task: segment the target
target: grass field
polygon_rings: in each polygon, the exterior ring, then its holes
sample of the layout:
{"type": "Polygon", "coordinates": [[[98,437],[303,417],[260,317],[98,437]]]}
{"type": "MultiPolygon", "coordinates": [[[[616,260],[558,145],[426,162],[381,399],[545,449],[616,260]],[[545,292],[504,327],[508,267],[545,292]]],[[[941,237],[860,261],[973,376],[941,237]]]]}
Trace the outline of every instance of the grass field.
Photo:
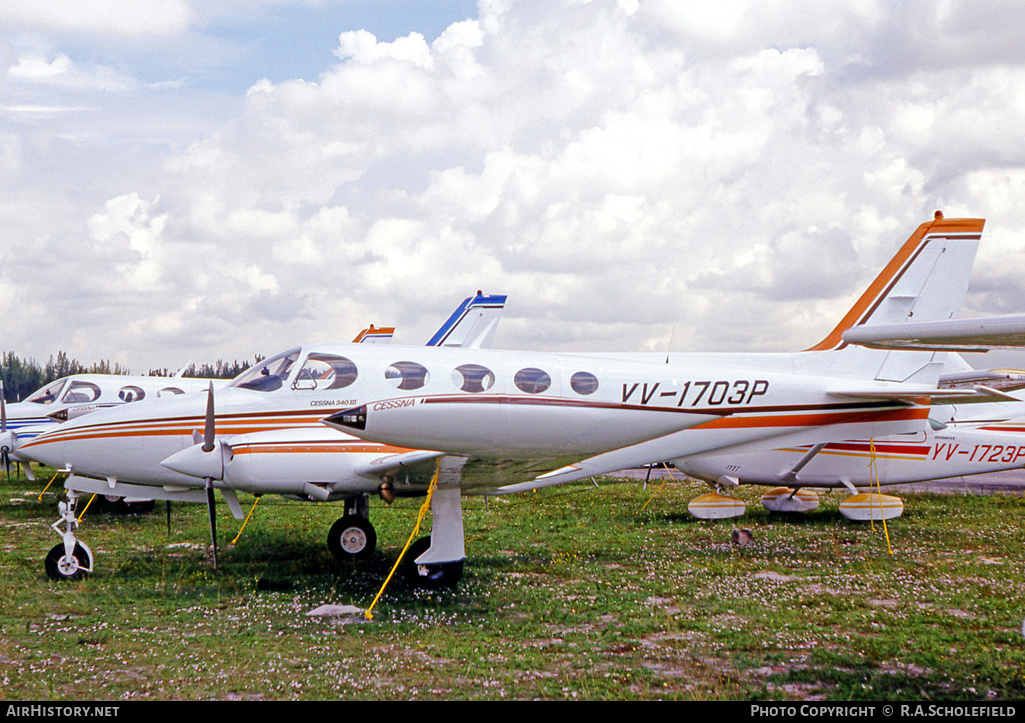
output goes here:
{"type": "Polygon", "coordinates": [[[0,700],[250,699],[957,699],[1025,699],[1025,537],[1021,497],[905,495],[905,515],[887,524],[891,553],[882,526],[849,523],[836,512],[843,493],[824,494],[818,512],[785,518],[769,516],[756,501],[764,489],[742,488],[750,510],[741,523],[755,534],[747,548],[730,543],[734,523],[697,521],[686,513],[687,501],[707,488],[694,482],[670,482],[660,489],[635,483],[578,484],[505,498],[464,500],[467,560],[463,581],[453,589],[425,591],[393,579],[374,611],[373,619],[308,615],[323,604],[369,606],[412,528],[419,500],[371,505],[380,544],[374,558],[359,566],[335,562],[326,549],[325,536],[341,507],[264,498],[237,544],[228,544],[241,527],[221,505],[218,523],[221,543],[218,570],[210,564],[205,509],[175,505],[169,535],[162,504],[145,516],[90,509],[78,534],[95,552],[97,572],[81,582],[52,583],[43,572],[42,557],[59,539],[49,525],[57,519],[57,495],[22,477],[0,485],[0,700]]]}

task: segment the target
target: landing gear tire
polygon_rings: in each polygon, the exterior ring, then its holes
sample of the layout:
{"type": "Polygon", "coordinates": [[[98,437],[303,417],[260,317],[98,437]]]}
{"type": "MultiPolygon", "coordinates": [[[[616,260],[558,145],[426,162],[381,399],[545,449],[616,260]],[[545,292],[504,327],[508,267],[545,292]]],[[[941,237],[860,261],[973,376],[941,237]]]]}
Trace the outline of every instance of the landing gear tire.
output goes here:
{"type": "Polygon", "coordinates": [[[435,588],[455,585],[462,577],[464,565],[464,560],[449,562],[419,565],[414,561],[431,547],[431,536],[426,536],[419,539],[411,545],[403,559],[404,574],[409,583],[417,586],[435,588]]]}
{"type": "Polygon", "coordinates": [[[73,553],[70,557],[66,555],[64,543],[56,545],[50,550],[45,559],[45,567],[47,575],[53,580],[62,581],[77,580],[87,575],[92,568],[92,562],[90,553],[82,544],[76,542],[73,553]]]}
{"type": "Polygon", "coordinates": [[[339,560],[359,560],[364,559],[372,555],[376,546],[376,533],[374,528],[367,519],[359,515],[346,515],[335,522],[330,529],[327,542],[329,550],[339,560]]]}

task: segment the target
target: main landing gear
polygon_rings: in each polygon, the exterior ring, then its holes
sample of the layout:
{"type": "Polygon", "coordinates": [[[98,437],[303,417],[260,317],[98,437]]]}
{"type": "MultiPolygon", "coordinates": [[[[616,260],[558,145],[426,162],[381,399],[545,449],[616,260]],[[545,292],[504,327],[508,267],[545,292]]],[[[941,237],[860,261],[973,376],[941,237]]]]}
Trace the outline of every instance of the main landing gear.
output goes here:
{"type": "Polygon", "coordinates": [[[330,529],[327,541],[328,548],[337,559],[353,561],[369,558],[375,550],[377,537],[375,529],[369,520],[369,502],[366,496],[350,497],[345,500],[345,515],[337,520],[330,529]]]}
{"type": "Polygon", "coordinates": [[[431,546],[431,536],[426,536],[418,539],[407,550],[402,563],[405,578],[409,583],[422,587],[442,587],[454,585],[461,579],[465,560],[436,563],[417,564],[416,560],[429,550],[431,546]]]}
{"type": "MultiPolygon", "coordinates": [[[[431,501],[432,533],[415,541],[405,553],[402,563],[404,576],[411,584],[424,587],[438,587],[452,585],[461,580],[465,559],[460,490],[457,485],[440,486],[434,493],[431,501]]],[[[369,519],[369,501],[366,495],[345,499],[345,514],[331,526],[327,541],[329,549],[338,560],[355,561],[369,558],[375,551],[377,534],[369,519]]]]}
{"type": "Polygon", "coordinates": [[[51,549],[45,559],[45,571],[50,578],[59,581],[79,579],[92,572],[93,555],[89,547],[75,538],[74,530],[79,525],[74,513],[78,496],[76,492],[68,491],[68,502],[59,502],[60,519],[51,526],[61,535],[63,541],[51,549]]]}

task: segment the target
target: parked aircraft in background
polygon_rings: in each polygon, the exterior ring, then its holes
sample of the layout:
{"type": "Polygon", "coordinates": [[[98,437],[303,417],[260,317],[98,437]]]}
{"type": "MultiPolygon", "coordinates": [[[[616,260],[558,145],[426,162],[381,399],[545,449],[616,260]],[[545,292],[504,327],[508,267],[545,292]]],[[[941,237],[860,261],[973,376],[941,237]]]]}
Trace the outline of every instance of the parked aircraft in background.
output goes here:
{"type": "MultiPolygon", "coordinates": [[[[1000,401],[933,408],[929,427],[916,433],[869,439],[836,440],[825,443],[778,447],[771,445],[742,452],[697,454],[678,461],[678,468],[687,475],[707,481],[715,490],[691,501],[688,509],[696,518],[713,519],[736,517],[745,513],[745,501],[725,493],[742,483],[775,487],[760,498],[764,507],[773,512],[804,512],[818,508],[817,488],[847,488],[852,495],[838,506],[842,514],[853,520],[875,520],[895,518],[904,511],[901,498],[877,492],[857,492],[861,489],[1016,469],[1025,466],[1025,404],[1015,391],[1025,387],[1025,372],[1014,370],[974,370],[956,354],[950,354],[946,362],[949,371],[940,376],[940,388],[974,390],[980,394],[972,403],[988,396],[1000,401]]],[[[922,321],[891,325],[853,327],[842,334],[844,340],[879,349],[980,352],[996,349],[1018,349],[1025,345],[1025,315],[1013,315],[983,319],[922,321]]]]}
{"type": "MultiPolygon", "coordinates": [[[[376,491],[415,457],[431,457],[386,445],[369,444],[322,425],[319,420],[331,411],[356,402],[349,388],[357,377],[348,361],[324,350],[326,345],[294,349],[256,364],[216,393],[216,418],[207,421],[208,395],[196,395],[98,412],[86,418],[70,420],[64,427],[30,441],[20,452],[36,460],[73,472],[65,482],[71,511],[79,493],[207,503],[213,517],[211,487],[220,488],[234,516],[242,517],[236,491],[279,494],[310,501],[345,500],[346,513],[331,529],[328,546],[340,557],[359,557],[373,552],[376,535],[368,519],[368,492],[376,491]],[[160,462],[195,444],[194,435],[215,437],[218,454],[233,462],[224,481],[219,471],[208,483],[206,471],[197,479],[163,466],[160,462]],[[251,479],[237,483],[232,471],[253,475],[251,479]],[[384,458],[398,455],[400,459],[391,463],[384,458]]],[[[507,297],[479,293],[463,301],[437,333],[431,343],[462,343],[474,349],[491,339],[507,297]]],[[[76,577],[92,569],[92,554],[65,530],[65,542],[51,550],[48,571],[58,579],[76,577]]],[[[373,349],[394,355],[389,344],[338,344],[347,349],[373,349]]],[[[409,370],[397,361],[390,382],[401,385],[409,370]]],[[[360,332],[362,342],[382,335],[360,332]]]]}
{"type": "Polygon", "coordinates": [[[4,406],[0,415],[0,451],[4,456],[4,463],[11,461],[22,463],[31,479],[32,473],[27,460],[18,455],[18,447],[39,434],[55,427],[63,422],[100,409],[157,398],[183,394],[207,389],[211,380],[218,385],[225,384],[227,380],[213,380],[181,377],[180,373],[172,377],[116,375],[102,374],[76,374],[50,382],[28,396],[24,401],[8,404],[2,400],[2,385],[0,385],[0,402],[4,406]]]}
{"type": "MultiPolygon", "coordinates": [[[[716,490],[692,500],[688,509],[696,518],[715,519],[740,516],[745,510],[744,500],[727,495],[726,491],[740,484],[768,485],[774,487],[760,499],[764,507],[774,512],[806,512],[817,508],[819,501],[814,488],[846,488],[852,495],[839,505],[840,513],[853,520],[888,519],[899,516],[904,509],[900,497],[872,491],[877,487],[1007,470],[1025,466],[1025,418],[984,422],[969,420],[938,423],[918,432],[867,439],[853,439],[813,444],[773,446],[746,452],[697,454],[677,461],[678,469],[689,476],[709,482],[716,490]]],[[[1022,402],[1007,402],[1008,409],[1022,412],[1022,402]]]]}

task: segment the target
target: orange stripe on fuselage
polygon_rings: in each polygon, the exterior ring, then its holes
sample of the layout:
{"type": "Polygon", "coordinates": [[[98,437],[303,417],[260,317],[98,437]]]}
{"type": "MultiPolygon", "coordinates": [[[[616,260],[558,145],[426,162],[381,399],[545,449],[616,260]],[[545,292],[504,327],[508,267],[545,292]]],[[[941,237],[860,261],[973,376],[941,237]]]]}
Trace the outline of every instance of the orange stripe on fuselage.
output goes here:
{"type": "Polygon", "coordinates": [[[231,448],[234,455],[281,454],[338,454],[361,453],[398,454],[408,453],[416,450],[368,442],[361,442],[357,444],[341,442],[337,443],[299,443],[293,444],[279,443],[271,443],[255,445],[246,444],[231,448]]]}
{"type": "MultiPolygon", "coordinates": [[[[184,436],[203,429],[204,417],[198,417],[170,420],[148,420],[114,423],[64,430],[54,430],[44,437],[37,438],[24,445],[23,449],[57,442],[78,441],[139,437],[184,436]]],[[[300,427],[319,427],[318,423],[325,413],[321,409],[311,412],[298,414],[293,412],[279,414],[265,413],[258,415],[244,415],[217,421],[215,433],[225,435],[237,435],[279,429],[290,429],[300,427]]]]}
{"type": "Polygon", "coordinates": [[[735,416],[716,419],[691,428],[693,430],[741,428],[826,426],[847,423],[869,423],[874,422],[925,419],[930,409],[923,407],[885,410],[850,411],[834,412],[820,412],[808,414],[793,414],[758,416],[735,416]]]}

